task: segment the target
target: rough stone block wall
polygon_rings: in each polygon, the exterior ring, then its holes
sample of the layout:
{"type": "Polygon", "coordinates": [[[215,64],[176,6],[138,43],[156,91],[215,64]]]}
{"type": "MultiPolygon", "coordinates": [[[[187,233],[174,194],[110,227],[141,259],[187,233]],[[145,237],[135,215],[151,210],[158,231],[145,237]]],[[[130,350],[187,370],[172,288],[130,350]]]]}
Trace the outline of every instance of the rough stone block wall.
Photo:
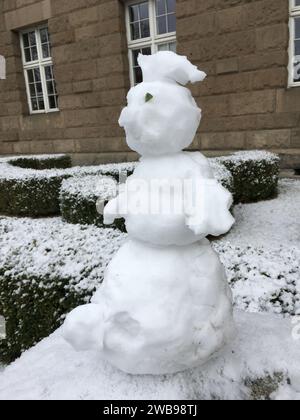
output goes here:
{"type": "MultiPolygon", "coordinates": [[[[135,157],[126,146],[123,132],[118,126],[117,121],[129,87],[128,57],[123,0],[0,0],[0,53],[7,58],[7,80],[0,82],[0,154],[72,152],[75,162],[86,163],[127,160],[135,157]],[[17,30],[23,27],[32,26],[47,20],[52,43],[52,53],[59,98],[60,113],[29,115],[17,30]]],[[[284,166],[300,166],[300,87],[287,89],[288,41],[288,0],[177,0],[177,28],[178,52],[187,56],[208,73],[207,81],[192,88],[193,93],[203,110],[203,120],[192,148],[202,150],[209,155],[228,153],[234,150],[257,148],[266,148],[282,153],[284,166]]]]}
{"type": "Polygon", "coordinates": [[[203,119],[195,145],[209,154],[222,153],[237,149],[271,149],[282,154],[284,166],[300,166],[300,87],[287,88],[288,78],[288,56],[289,34],[288,26],[289,14],[289,2],[285,0],[177,0],[177,24],[178,52],[186,55],[209,74],[206,82],[193,88],[193,92],[203,110],[203,119]]]}
{"type": "Polygon", "coordinates": [[[0,52],[7,58],[7,80],[0,82],[0,154],[33,153],[73,153],[74,163],[89,163],[113,161],[125,161],[133,158],[124,141],[123,131],[119,128],[117,122],[121,109],[125,104],[129,81],[125,21],[123,4],[118,0],[0,0],[0,52]],[[42,22],[42,13],[46,13],[51,40],[54,71],[59,97],[59,112],[35,115],[29,115],[22,68],[19,41],[17,31],[27,15],[27,27],[42,22]],[[46,6],[50,10],[44,12],[46,6]]]}

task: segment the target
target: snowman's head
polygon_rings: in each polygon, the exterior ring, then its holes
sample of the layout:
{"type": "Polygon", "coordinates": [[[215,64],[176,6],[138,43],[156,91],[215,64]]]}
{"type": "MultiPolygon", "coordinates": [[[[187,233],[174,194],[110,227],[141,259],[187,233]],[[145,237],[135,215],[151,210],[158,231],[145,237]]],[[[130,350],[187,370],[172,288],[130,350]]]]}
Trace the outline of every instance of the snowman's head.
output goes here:
{"type": "Polygon", "coordinates": [[[130,90],[127,97],[128,105],[122,111],[119,122],[121,126],[125,128],[127,142],[130,148],[142,155],[158,155],[176,153],[187,147],[192,143],[201,119],[201,111],[198,107],[189,90],[179,85],[203,80],[206,75],[200,71],[184,57],[171,52],[160,52],[151,56],[140,55],[138,60],[143,72],[143,82],[130,90]]]}

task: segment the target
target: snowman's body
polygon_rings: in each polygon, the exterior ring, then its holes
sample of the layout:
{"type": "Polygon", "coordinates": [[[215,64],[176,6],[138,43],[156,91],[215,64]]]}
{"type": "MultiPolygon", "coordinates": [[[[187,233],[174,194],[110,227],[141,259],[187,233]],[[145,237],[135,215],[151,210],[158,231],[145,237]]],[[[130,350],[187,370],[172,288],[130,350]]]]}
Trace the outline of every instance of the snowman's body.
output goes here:
{"type": "Polygon", "coordinates": [[[92,304],[78,308],[68,316],[65,325],[65,337],[78,349],[98,348],[105,359],[126,372],[136,374],[160,374],[181,371],[204,363],[227,342],[233,330],[231,295],[223,268],[218,257],[205,237],[210,234],[217,235],[228,232],[234,221],[229,211],[232,201],[230,193],[215,181],[206,158],[199,153],[189,153],[181,151],[192,142],[201,118],[201,112],[187,89],[177,84],[202,80],[205,75],[183,57],[164,52],[148,57],[140,56],[139,61],[143,71],[145,82],[129,91],[128,106],[121,114],[120,123],[125,129],[129,147],[143,155],[135,172],[127,181],[124,191],[107,205],[104,215],[106,223],[112,223],[115,218],[125,217],[127,230],[130,238],[113,259],[107,269],[104,283],[92,299],[92,304]]]}

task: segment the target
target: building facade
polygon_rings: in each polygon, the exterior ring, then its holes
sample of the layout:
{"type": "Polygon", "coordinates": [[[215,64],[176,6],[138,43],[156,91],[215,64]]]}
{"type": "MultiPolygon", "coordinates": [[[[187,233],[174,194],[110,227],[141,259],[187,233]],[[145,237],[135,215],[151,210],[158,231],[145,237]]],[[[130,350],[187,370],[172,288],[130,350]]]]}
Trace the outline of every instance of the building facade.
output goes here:
{"type": "Polygon", "coordinates": [[[136,60],[139,51],[148,54],[162,50],[171,50],[186,55],[208,75],[205,82],[192,87],[192,91],[203,111],[203,120],[192,147],[209,155],[217,155],[243,149],[269,149],[282,154],[283,166],[300,168],[300,0],[89,0],[0,0],[0,54],[6,58],[6,80],[0,80],[0,154],[72,153],[75,163],[93,163],[130,160],[136,157],[126,146],[123,130],[119,128],[117,121],[129,88],[141,80],[141,73],[136,60]]]}

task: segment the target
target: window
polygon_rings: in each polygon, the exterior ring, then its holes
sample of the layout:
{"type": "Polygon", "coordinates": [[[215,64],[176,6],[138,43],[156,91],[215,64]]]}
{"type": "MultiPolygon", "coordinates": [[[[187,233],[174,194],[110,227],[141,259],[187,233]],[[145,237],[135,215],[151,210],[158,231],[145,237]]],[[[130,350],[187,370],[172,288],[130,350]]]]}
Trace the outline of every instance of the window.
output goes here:
{"type": "Polygon", "coordinates": [[[300,0],[290,0],[290,40],[289,63],[289,86],[300,86],[300,0]]]}
{"type": "Polygon", "coordinates": [[[126,3],[126,19],[129,54],[130,72],[131,84],[135,85],[142,82],[142,73],[137,61],[138,54],[150,55],[158,51],[172,51],[176,52],[176,16],[175,12],[176,6],[176,0],[154,0],[142,1],[135,0],[126,3]]]}
{"type": "Polygon", "coordinates": [[[29,108],[31,114],[44,113],[58,111],[58,99],[55,81],[53,73],[53,65],[51,55],[51,47],[48,29],[45,25],[41,27],[24,31],[20,33],[22,56],[26,86],[29,108]]]}

